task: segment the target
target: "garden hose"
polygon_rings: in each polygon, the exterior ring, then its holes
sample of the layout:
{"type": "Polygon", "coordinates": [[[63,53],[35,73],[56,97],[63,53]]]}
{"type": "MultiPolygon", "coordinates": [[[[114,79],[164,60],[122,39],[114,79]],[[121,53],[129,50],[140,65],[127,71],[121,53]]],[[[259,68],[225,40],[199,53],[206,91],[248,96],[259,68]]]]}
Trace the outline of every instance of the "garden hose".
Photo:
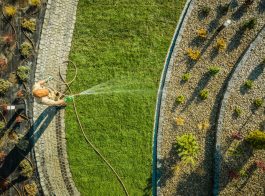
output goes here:
{"type": "MultiPolygon", "coordinates": [[[[74,98],[73,101],[73,105],[76,117],[81,131],[86,141],[100,157],[107,165],[111,170],[117,178],[123,189],[126,196],[129,196],[129,194],[126,188],[124,183],[119,175],[116,171],[108,161],[100,152],[90,140],[89,140],[84,131],[84,129],[81,123],[77,109],[77,108],[74,98]]],[[[73,64],[75,68],[75,73],[74,80],[73,78],[70,82],[66,82],[63,77],[60,70],[60,65],[59,68],[59,73],[60,77],[63,82],[62,83],[66,85],[70,93],[72,94],[72,92],[70,86],[71,83],[74,82],[75,79],[77,75],[77,68],[76,64],[69,60],[65,62],[69,62],[73,64]]]]}

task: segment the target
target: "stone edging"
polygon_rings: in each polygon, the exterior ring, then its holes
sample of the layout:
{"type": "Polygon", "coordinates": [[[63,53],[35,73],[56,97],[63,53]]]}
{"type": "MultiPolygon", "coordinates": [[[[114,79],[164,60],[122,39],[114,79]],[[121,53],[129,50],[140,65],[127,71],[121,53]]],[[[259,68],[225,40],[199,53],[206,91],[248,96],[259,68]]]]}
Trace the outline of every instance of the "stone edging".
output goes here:
{"type": "Polygon", "coordinates": [[[154,125],[153,146],[153,161],[152,168],[152,195],[159,195],[160,188],[158,178],[159,180],[160,175],[158,171],[161,167],[161,163],[158,161],[161,157],[159,150],[161,145],[162,139],[162,131],[161,124],[163,117],[163,111],[167,90],[167,84],[169,80],[174,60],[177,57],[173,56],[174,51],[181,40],[184,29],[188,18],[192,10],[195,0],[187,0],[180,17],[172,40],[168,51],[159,85],[159,90],[157,96],[157,101],[155,115],[154,125]]]}
{"type": "MultiPolygon", "coordinates": [[[[61,67],[61,71],[64,77],[66,74],[67,64],[64,62],[67,61],[70,50],[72,37],[75,23],[78,0],[48,0],[42,31],[40,43],[38,50],[37,62],[35,76],[35,81],[37,81],[45,78],[49,75],[53,76],[56,80],[60,80],[59,75],[59,67],[61,67]]],[[[37,164],[37,169],[39,174],[41,187],[44,195],[60,195],[64,196],[71,195],[80,195],[74,184],[69,167],[67,156],[64,119],[64,110],[60,110],[55,117],[50,123],[34,147],[34,151],[37,164]]],[[[36,120],[39,116],[47,107],[34,102],[33,113],[33,119],[36,120]]],[[[62,91],[63,89],[57,82],[53,81],[48,85],[54,88],[62,91]]]]}
{"type": "Polygon", "coordinates": [[[265,34],[265,27],[263,27],[263,28],[258,34],[256,38],[250,45],[244,54],[244,55],[241,59],[236,66],[236,68],[229,81],[221,103],[218,119],[217,125],[216,140],[216,144],[214,172],[214,190],[213,194],[216,196],[219,192],[219,185],[220,171],[221,161],[220,163],[221,155],[221,142],[220,140],[223,123],[223,122],[225,111],[227,101],[230,95],[231,89],[235,88],[234,87],[235,81],[237,80],[237,76],[241,69],[244,67],[245,63],[251,54],[251,53],[256,46],[262,39],[262,38],[265,34]]]}

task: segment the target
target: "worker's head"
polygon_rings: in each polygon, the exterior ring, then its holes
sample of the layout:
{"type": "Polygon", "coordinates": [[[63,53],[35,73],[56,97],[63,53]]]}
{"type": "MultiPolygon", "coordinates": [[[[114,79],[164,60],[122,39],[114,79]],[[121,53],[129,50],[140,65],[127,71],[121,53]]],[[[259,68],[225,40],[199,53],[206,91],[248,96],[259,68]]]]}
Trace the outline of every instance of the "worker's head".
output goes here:
{"type": "Polygon", "coordinates": [[[37,89],[33,91],[33,96],[38,98],[42,98],[43,97],[48,96],[49,92],[49,90],[47,89],[37,89]]]}

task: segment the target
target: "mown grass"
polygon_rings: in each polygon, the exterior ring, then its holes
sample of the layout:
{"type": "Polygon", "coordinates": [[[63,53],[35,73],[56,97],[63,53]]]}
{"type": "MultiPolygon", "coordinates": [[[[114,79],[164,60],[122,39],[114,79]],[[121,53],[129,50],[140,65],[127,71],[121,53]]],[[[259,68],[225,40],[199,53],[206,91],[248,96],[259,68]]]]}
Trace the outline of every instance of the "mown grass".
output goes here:
{"type": "MultiPolygon", "coordinates": [[[[144,0],[131,1],[127,0],[112,1],[100,0],[79,0],[76,25],[70,57],[78,66],[78,77],[71,87],[76,94],[95,85],[109,81],[118,81],[123,84],[129,83],[128,89],[149,89],[136,93],[117,93],[76,97],[79,114],[87,135],[114,167],[125,182],[130,195],[150,195],[151,172],[153,123],[157,90],[165,57],[179,17],[184,1],[144,0]]],[[[66,111],[66,124],[68,153],[71,170],[75,183],[82,195],[123,195],[123,191],[116,178],[94,151],[88,146],[83,137],[76,121],[72,106],[67,106],[66,111]]],[[[67,76],[70,80],[75,72],[69,67],[67,76]]]]}

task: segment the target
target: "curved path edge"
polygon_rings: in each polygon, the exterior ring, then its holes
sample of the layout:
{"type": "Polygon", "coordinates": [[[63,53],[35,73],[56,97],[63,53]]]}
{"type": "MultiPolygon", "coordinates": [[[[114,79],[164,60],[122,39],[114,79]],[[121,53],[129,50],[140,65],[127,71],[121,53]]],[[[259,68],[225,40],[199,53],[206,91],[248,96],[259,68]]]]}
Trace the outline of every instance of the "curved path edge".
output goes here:
{"type": "Polygon", "coordinates": [[[163,116],[162,107],[163,109],[165,99],[167,94],[166,85],[169,80],[175,56],[172,56],[175,49],[181,40],[183,31],[185,27],[187,20],[192,10],[195,0],[187,0],[185,5],[179,18],[179,20],[174,33],[166,58],[160,81],[157,97],[155,114],[154,125],[153,143],[152,160],[152,195],[154,196],[159,195],[160,188],[159,185],[159,178],[161,175],[159,171],[161,167],[161,163],[158,161],[161,157],[159,150],[161,145],[162,139],[161,124],[163,116]]]}
{"type": "MultiPolygon", "coordinates": [[[[76,17],[76,13],[78,0],[48,0],[42,30],[39,47],[37,53],[37,62],[35,74],[35,81],[44,79],[49,75],[53,76],[56,80],[49,83],[49,86],[59,90],[62,91],[66,88],[57,82],[55,82],[60,80],[59,73],[59,68],[61,68],[61,72],[64,77],[66,76],[67,65],[66,61],[68,60],[76,17]]],[[[41,187],[44,195],[70,196],[80,195],[73,181],[69,166],[67,154],[64,118],[64,109],[59,110],[52,107],[47,113],[40,129],[44,126],[43,133],[37,142],[34,147],[34,151],[41,187]]],[[[33,118],[35,122],[43,114],[43,111],[47,111],[47,106],[41,105],[34,101],[33,106],[33,118]]]]}
{"type": "Polygon", "coordinates": [[[216,141],[216,146],[215,155],[214,160],[215,158],[214,173],[214,187],[213,194],[216,196],[219,194],[219,183],[221,164],[221,138],[221,133],[223,126],[223,122],[225,111],[227,101],[230,95],[231,89],[233,89],[235,82],[237,78],[237,75],[243,67],[244,67],[245,63],[250,56],[252,51],[261,40],[262,42],[262,38],[265,34],[265,26],[263,26],[263,27],[254,40],[249,46],[246,50],[242,57],[238,62],[235,67],[236,67],[229,80],[222,100],[219,112],[217,124],[216,141]]]}

